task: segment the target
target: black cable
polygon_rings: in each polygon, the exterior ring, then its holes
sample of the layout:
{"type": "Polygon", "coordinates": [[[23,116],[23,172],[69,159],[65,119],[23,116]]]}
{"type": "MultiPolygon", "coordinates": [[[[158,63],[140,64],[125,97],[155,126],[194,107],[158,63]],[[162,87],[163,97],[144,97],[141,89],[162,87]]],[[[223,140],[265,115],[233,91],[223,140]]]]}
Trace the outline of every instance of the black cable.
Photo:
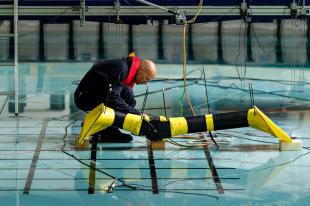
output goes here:
{"type": "MultiPolygon", "coordinates": [[[[235,59],[235,66],[238,76],[239,80],[242,82],[244,79],[246,75],[246,67],[245,66],[245,70],[243,73],[242,70],[239,73],[238,60],[241,54],[241,38],[242,20],[240,23],[239,31],[238,35],[239,33],[238,43],[239,41],[238,46],[238,52],[235,59]],[[242,73],[244,74],[241,74],[242,73]]],[[[244,37],[244,42],[245,40],[246,30],[246,26],[244,29],[243,35],[244,37]]],[[[244,56],[245,61],[246,63],[246,59],[244,56]]],[[[245,49],[244,52],[245,53],[246,53],[245,49]]],[[[240,68],[242,69],[242,67],[240,68]]],[[[245,45],[245,42],[244,43],[245,45]]]]}
{"type": "Polygon", "coordinates": [[[163,92],[163,96],[164,108],[165,117],[167,118],[166,104],[165,97],[165,89],[163,89],[162,92],[163,92]]]}
{"type": "MultiPolygon", "coordinates": [[[[207,85],[206,83],[205,70],[203,66],[202,65],[203,70],[201,71],[203,71],[204,79],[204,83],[206,94],[207,102],[208,112],[210,115],[210,105],[208,95],[207,85]]],[[[211,139],[216,146],[217,150],[219,150],[219,146],[213,137],[212,133],[211,131],[207,132],[209,133],[211,139]]]]}
{"type": "MultiPolygon", "coordinates": [[[[262,81],[273,82],[285,85],[291,85],[292,83],[292,81],[288,80],[276,80],[268,79],[252,78],[246,77],[245,80],[262,81]]],[[[220,78],[224,80],[229,80],[233,79],[232,80],[238,79],[240,78],[228,76],[213,76],[213,78],[220,78]]],[[[304,82],[305,84],[310,85],[310,82],[304,82]]],[[[302,83],[302,81],[298,81],[297,83],[302,83]]]]}
{"type": "Polygon", "coordinates": [[[206,69],[202,66],[204,79],[204,83],[206,94],[207,104],[208,112],[210,115],[210,106],[209,102],[208,93],[206,81],[205,70],[206,69]]]}
{"type": "MultiPolygon", "coordinates": [[[[187,77],[187,80],[201,80],[202,78],[203,73],[201,69],[202,68],[195,68],[197,69],[192,69],[192,70],[188,72],[186,76],[188,76],[193,73],[197,71],[200,71],[200,76],[198,77],[192,77],[194,78],[187,77]]],[[[181,77],[179,78],[157,78],[153,80],[151,81],[153,82],[155,82],[160,81],[158,82],[167,81],[183,81],[185,80],[181,77]]]]}
{"type": "Polygon", "coordinates": [[[232,11],[236,9],[240,9],[240,7],[238,6],[236,6],[232,8],[222,15],[210,20],[211,21],[207,21],[203,23],[198,23],[194,24],[199,26],[202,25],[203,25],[214,22],[216,22],[227,15],[231,13],[232,13],[232,11]]]}
{"type": "Polygon", "coordinates": [[[217,150],[219,150],[219,146],[213,137],[212,133],[211,132],[210,130],[209,133],[211,139],[216,146],[217,150]]]}
{"type": "Polygon", "coordinates": [[[148,95],[148,84],[147,87],[146,91],[144,95],[144,98],[141,111],[142,117],[143,115],[143,114],[145,107],[148,95]]]}
{"type": "MultiPolygon", "coordinates": [[[[169,90],[177,88],[184,87],[184,85],[177,85],[179,86],[174,86],[165,88],[165,90],[169,90]]],[[[162,89],[157,90],[153,91],[152,91],[147,94],[152,94],[157,93],[162,91],[162,89]]],[[[136,95],[134,96],[137,97],[145,96],[145,93],[136,95]]],[[[194,83],[190,84],[186,85],[189,86],[196,84],[194,83]]]]}
{"type": "MultiPolygon", "coordinates": [[[[130,185],[128,184],[120,178],[118,178],[100,169],[94,167],[84,162],[74,155],[69,153],[64,150],[64,147],[62,147],[61,151],[65,154],[71,157],[80,163],[87,167],[95,170],[113,179],[115,179],[114,180],[110,186],[106,192],[112,192],[112,190],[118,187],[126,187],[132,190],[139,190],[153,192],[151,191],[153,190],[142,187],[137,184],[138,186],[130,185]],[[120,185],[116,185],[115,181],[118,181],[123,184],[120,185]],[[112,186],[113,184],[113,187],[110,187],[112,186]]],[[[218,199],[218,197],[206,194],[196,193],[189,193],[175,190],[171,189],[160,189],[160,191],[164,192],[173,193],[186,194],[195,195],[212,197],[213,198],[218,199]]],[[[67,131],[68,127],[74,123],[76,121],[69,123],[65,128],[65,134],[63,138],[64,139],[65,139],[67,135],[67,131]]]]}
{"type": "Polygon", "coordinates": [[[61,146],[61,151],[63,151],[65,149],[67,141],[66,142],[66,138],[68,133],[67,131],[69,126],[75,123],[77,120],[75,120],[69,123],[69,124],[65,126],[65,133],[62,139],[63,143],[62,148],[61,146]]]}
{"type": "Polygon", "coordinates": [[[123,1],[128,5],[134,10],[138,13],[143,15],[144,16],[153,23],[154,20],[150,17],[148,15],[144,14],[139,11],[130,3],[126,0],[123,1]]]}
{"type": "MultiPolygon", "coordinates": [[[[246,89],[243,89],[233,83],[228,86],[222,86],[217,83],[218,84],[209,84],[206,86],[213,87],[223,89],[230,89],[239,90],[245,92],[250,92],[246,89]]],[[[280,94],[278,93],[282,92],[281,90],[270,92],[259,90],[253,90],[253,94],[264,94],[278,96],[286,98],[291,98],[291,97],[287,95],[280,94]]],[[[164,90],[169,90],[177,88],[183,87],[183,85],[178,85],[176,86],[168,87],[164,90]]],[[[294,99],[299,100],[306,101],[310,101],[310,99],[298,97],[294,97],[294,99]]],[[[195,81],[194,83],[188,84],[188,86],[199,85],[205,85],[195,81]]],[[[157,93],[163,91],[161,90],[156,90],[148,93],[151,94],[157,93]]],[[[143,94],[138,94],[140,95],[136,95],[135,97],[139,97],[143,94]]],[[[154,108],[157,109],[164,109],[162,108],[154,108]]],[[[283,90],[283,92],[286,92],[286,90],[283,90]]]]}
{"type": "MultiPolygon", "coordinates": [[[[235,135],[228,134],[223,132],[218,132],[216,133],[222,136],[229,137],[234,137],[236,138],[248,140],[256,142],[271,144],[277,144],[279,143],[265,141],[252,139],[250,138],[243,137],[235,135]]],[[[246,135],[246,134],[247,133],[243,134],[246,135]]]]}
{"type": "MultiPolygon", "coordinates": [[[[55,19],[56,21],[58,17],[64,14],[69,10],[73,8],[69,7],[67,8],[66,8],[61,12],[59,13],[53,18],[47,22],[43,24],[47,24],[54,23],[55,19]]],[[[31,31],[23,34],[19,34],[18,37],[21,38],[35,33],[38,31],[34,30],[36,31],[31,31]]]]}
{"type": "MultiPolygon", "coordinates": [[[[270,53],[276,50],[276,46],[274,47],[275,48],[268,51],[264,49],[257,36],[255,31],[254,26],[252,26],[252,30],[254,35],[254,37],[259,47],[262,51],[266,53],[270,53]]],[[[289,9],[288,6],[286,9],[285,7],[282,15],[283,17],[287,9],[289,9]]],[[[281,33],[283,28],[283,24],[281,24],[280,30],[279,32],[281,33]]],[[[252,9],[249,7],[250,14],[252,15],[253,13],[252,9]]]]}
{"type": "Polygon", "coordinates": [[[135,190],[138,188],[135,187],[127,184],[122,180],[104,171],[86,163],[81,160],[74,155],[71,154],[63,150],[62,151],[63,153],[71,157],[76,160],[80,163],[84,165],[101,173],[109,177],[122,183],[122,186],[135,190]]]}
{"type": "MultiPolygon", "coordinates": [[[[243,89],[236,85],[237,84],[232,83],[231,85],[227,86],[222,86],[218,84],[210,84],[207,86],[211,87],[223,89],[227,90],[228,89],[239,90],[247,93],[250,92],[246,89],[243,89]]],[[[280,90],[272,92],[270,92],[259,90],[253,90],[253,94],[261,94],[272,95],[287,98],[291,98],[291,96],[279,94],[279,92],[286,92],[286,90],[280,90]]],[[[296,100],[306,101],[310,101],[310,99],[303,98],[299,97],[292,97],[296,100]]],[[[183,87],[183,85],[177,85],[179,86],[175,86],[166,88],[166,90],[169,90],[177,88],[183,87]]],[[[203,85],[203,84],[195,82],[195,83],[188,84],[187,86],[199,85],[203,85]]],[[[153,94],[163,91],[161,90],[156,90],[151,92],[148,94],[153,94]]],[[[164,109],[159,107],[157,108],[149,108],[146,110],[160,109],[164,109]]],[[[142,95],[138,95],[139,98],[142,95]]],[[[167,108],[169,108],[168,106],[167,108]]]]}
{"type": "Polygon", "coordinates": [[[251,83],[249,83],[249,88],[250,96],[251,104],[251,108],[253,108],[255,104],[254,99],[253,88],[251,83]]]}

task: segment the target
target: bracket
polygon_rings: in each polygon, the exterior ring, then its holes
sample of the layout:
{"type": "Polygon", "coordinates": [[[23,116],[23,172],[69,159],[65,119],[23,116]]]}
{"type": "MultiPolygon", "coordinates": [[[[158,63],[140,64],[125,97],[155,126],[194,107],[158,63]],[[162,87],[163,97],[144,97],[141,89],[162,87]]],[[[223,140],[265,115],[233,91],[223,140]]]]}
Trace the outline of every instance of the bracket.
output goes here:
{"type": "Polygon", "coordinates": [[[242,18],[244,21],[245,22],[251,22],[251,18],[249,17],[250,13],[249,11],[249,7],[245,0],[241,3],[240,8],[240,14],[242,18]]]}
{"type": "Polygon", "coordinates": [[[86,10],[85,1],[87,0],[80,0],[80,25],[82,28],[85,24],[85,16],[86,10]]]}
{"type": "Polygon", "coordinates": [[[121,5],[119,0],[115,0],[114,3],[114,9],[116,10],[117,14],[117,16],[115,22],[117,24],[121,23],[120,16],[120,9],[121,5]]]}

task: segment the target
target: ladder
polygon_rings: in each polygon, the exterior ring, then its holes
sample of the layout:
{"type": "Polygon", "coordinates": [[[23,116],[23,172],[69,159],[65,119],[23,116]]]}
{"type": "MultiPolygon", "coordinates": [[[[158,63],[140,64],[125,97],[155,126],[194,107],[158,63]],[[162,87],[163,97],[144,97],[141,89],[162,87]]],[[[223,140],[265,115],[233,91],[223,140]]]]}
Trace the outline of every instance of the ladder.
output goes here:
{"type": "Polygon", "coordinates": [[[14,62],[12,63],[1,63],[0,66],[14,66],[14,92],[0,92],[0,95],[14,95],[15,110],[14,111],[16,116],[18,116],[19,112],[19,77],[18,73],[19,71],[18,52],[18,0],[13,0],[13,13],[14,17],[13,21],[14,23],[14,31],[13,33],[5,34],[0,34],[0,37],[6,37],[10,38],[14,37],[14,62]]]}

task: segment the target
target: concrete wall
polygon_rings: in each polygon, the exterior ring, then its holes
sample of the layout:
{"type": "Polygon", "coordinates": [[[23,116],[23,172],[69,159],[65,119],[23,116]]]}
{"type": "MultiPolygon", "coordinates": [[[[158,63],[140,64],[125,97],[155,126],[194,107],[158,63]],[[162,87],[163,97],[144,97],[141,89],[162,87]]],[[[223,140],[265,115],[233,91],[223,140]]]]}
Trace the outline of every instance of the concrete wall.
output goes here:
{"type": "Polygon", "coordinates": [[[139,57],[144,58],[153,59],[157,59],[158,57],[158,25],[134,25],[133,28],[133,46],[136,53],[139,57]]]}
{"type": "Polygon", "coordinates": [[[201,24],[193,25],[192,27],[193,49],[194,56],[194,60],[198,61],[209,62],[216,62],[218,57],[218,44],[217,46],[218,38],[218,34],[217,36],[218,28],[218,24],[217,22],[214,22],[206,24],[201,24]]]}
{"type": "MultiPolygon", "coordinates": [[[[9,38],[7,37],[0,37],[0,60],[7,60],[9,56],[9,38]]],[[[3,21],[1,22],[0,23],[0,34],[9,34],[10,32],[10,22],[8,21],[3,21]]]]}
{"type": "Polygon", "coordinates": [[[98,41],[99,35],[98,37],[99,31],[99,23],[97,22],[91,22],[87,21],[83,27],[80,26],[80,21],[74,21],[73,25],[74,37],[74,43],[75,55],[77,60],[86,60],[95,61],[98,57],[98,41]]]}
{"type": "Polygon", "coordinates": [[[40,22],[38,21],[19,21],[19,37],[18,41],[19,45],[19,59],[20,61],[27,60],[27,61],[32,60],[34,61],[38,59],[39,55],[39,26],[40,22]]]}
{"type": "Polygon", "coordinates": [[[45,47],[46,59],[49,60],[67,60],[68,58],[68,40],[69,36],[68,33],[69,29],[69,25],[67,24],[45,24],[44,26],[44,30],[45,38],[44,36],[45,43],[45,47]]]}

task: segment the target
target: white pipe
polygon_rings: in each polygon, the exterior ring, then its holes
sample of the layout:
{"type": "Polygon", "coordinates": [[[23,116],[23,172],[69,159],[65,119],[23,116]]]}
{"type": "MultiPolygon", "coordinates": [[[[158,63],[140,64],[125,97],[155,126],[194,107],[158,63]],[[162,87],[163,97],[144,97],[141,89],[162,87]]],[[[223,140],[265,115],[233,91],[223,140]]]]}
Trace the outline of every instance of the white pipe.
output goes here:
{"type": "Polygon", "coordinates": [[[19,78],[18,71],[19,73],[18,62],[18,0],[14,0],[14,63],[15,81],[15,115],[18,116],[19,110],[18,106],[19,104],[19,78]]]}

